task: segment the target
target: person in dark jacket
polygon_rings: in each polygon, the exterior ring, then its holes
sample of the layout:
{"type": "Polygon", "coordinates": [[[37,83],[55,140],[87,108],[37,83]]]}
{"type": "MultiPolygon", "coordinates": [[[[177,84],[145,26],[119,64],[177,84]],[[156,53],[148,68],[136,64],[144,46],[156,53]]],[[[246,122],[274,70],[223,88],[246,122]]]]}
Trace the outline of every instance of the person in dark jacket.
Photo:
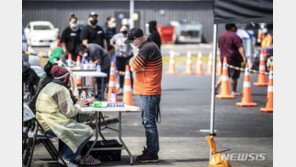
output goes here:
{"type": "Polygon", "coordinates": [[[39,77],[33,69],[31,68],[30,67],[29,63],[28,63],[23,60],[22,63],[23,64],[22,69],[22,82],[26,84],[28,87],[28,91],[29,89],[30,96],[29,96],[30,98],[34,96],[36,92],[36,91],[35,87],[36,88],[38,84],[40,79],[39,77]]]}
{"type": "Polygon", "coordinates": [[[54,65],[57,65],[55,64],[54,64],[49,61],[48,61],[46,65],[44,66],[44,70],[46,74],[46,76],[40,81],[36,90],[36,94],[33,97],[29,104],[30,109],[35,113],[36,113],[36,101],[40,91],[49,83],[52,82],[53,78],[52,73],[51,75],[51,70],[54,65]]]}
{"type": "Polygon", "coordinates": [[[157,22],[154,20],[153,20],[148,23],[149,25],[149,30],[150,36],[149,36],[152,41],[156,43],[156,44],[159,48],[160,50],[161,46],[161,39],[159,34],[157,30],[157,22]]]}
{"type": "Polygon", "coordinates": [[[116,33],[116,19],[114,17],[110,16],[109,15],[106,19],[106,23],[104,27],[103,28],[107,42],[108,53],[109,55],[113,55],[114,53],[114,48],[111,44],[110,46],[110,40],[116,33]]]}

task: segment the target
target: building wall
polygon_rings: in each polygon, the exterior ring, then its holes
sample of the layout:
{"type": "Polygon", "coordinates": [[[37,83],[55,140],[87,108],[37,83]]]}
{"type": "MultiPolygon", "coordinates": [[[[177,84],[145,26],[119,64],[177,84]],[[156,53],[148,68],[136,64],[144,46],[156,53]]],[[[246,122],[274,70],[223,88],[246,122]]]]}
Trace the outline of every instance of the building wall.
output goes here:
{"type": "MultiPolygon", "coordinates": [[[[93,11],[97,12],[99,16],[99,25],[104,25],[106,16],[112,15],[116,12],[122,11],[129,12],[129,2],[127,1],[71,1],[22,1],[23,26],[26,26],[30,21],[43,20],[52,22],[54,26],[60,29],[60,33],[68,24],[68,19],[71,12],[75,13],[79,20],[86,20],[90,12],[93,11]]],[[[213,12],[212,8],[213,6],[212,1],[170,1],[172,2],[164,1],[135,1],[135,12],[139,12],[140,16],[140,27],[144,29],[147,22],[151,20],[156,20],[160,24],[168,26],[171,20],[185,20],[200,21],[203,25],[203,33],[204,43],[212,42],[213,34],[213,12]],[[160,10],[164,11],[164,15],[160,15],[160,10]]],[[[219,26],[219,32],[224,31],[224,26],[219,26]]]]}

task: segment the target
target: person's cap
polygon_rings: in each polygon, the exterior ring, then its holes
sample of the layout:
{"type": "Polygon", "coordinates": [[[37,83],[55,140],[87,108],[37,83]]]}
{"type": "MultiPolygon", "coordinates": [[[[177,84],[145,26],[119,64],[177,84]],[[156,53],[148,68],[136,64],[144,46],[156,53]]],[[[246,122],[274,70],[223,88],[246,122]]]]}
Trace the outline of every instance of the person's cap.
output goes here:
{"type": "Polygon", "coordinates": [[[143,31],[139,28],[133,28],[129,30],[127,34],[127,38],[124,43],[127,44],[128,44],[132,41],[139,37],[143,36],[143,31]]]}
{"type": "Polygon", "coordinates": [[[98,14],[96,12],[92,11],[89,15],[89,17],[94,16],[96,16],[97,18],[98,14]]]}

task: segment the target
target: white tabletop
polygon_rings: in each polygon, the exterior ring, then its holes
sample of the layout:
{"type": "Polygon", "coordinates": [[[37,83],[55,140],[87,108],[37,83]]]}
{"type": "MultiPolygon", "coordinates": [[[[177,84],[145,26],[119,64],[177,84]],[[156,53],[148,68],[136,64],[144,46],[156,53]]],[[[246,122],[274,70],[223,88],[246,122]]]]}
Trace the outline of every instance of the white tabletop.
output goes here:
{"type": "Polygon", "coordinates": [[[107,74],[102,72],[94,71],[72,71],[73,74],[76,75],[83,77],[107,77],[107,74]]]}
{"type": "Polygon", "coordinates": [[[78,113],[86,113],[103,112],[124,112],[128,111],[135,112],[140,112],[141,110],[141,108],[136,106],[124,105],[124,107],[110,107],[100,108],[88,107],[84,107],[80,109],[82,110],[78,113]]]}

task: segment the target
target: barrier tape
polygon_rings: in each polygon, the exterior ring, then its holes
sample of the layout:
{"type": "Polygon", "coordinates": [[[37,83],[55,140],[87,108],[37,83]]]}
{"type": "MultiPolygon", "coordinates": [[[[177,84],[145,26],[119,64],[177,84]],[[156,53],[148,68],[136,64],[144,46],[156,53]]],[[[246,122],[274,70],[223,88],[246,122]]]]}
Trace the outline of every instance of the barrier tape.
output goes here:
{"type": "Polygon", "coordinates": [[[120,71],[116,70],[114,71],[120,75],[124,76],[125,74],[125,72],[124,71],[120,71]]]}
{"type": "MultiPolygon", "coordinates": [[[[232,65],[227,64],[227,67],[237,70],[242,71],[240,72],[244,72],[244,68],[237,67],[232,65]]],[[[249,69],[249,71],[250,73],[259,74],[259,73],[268,75],[270,73],[266,72],[262,72],[254,70],[249,69]]]]}
{"type": "Polygon", "coordinates": [[[42,58],[48,58],[48,56],[45,56],[41,54],[31,53],[27,51],[25,52],[21,52],[24,53],[27,55],[31,55],[36,56],[40,58],[44,57],[42,58]]]}

